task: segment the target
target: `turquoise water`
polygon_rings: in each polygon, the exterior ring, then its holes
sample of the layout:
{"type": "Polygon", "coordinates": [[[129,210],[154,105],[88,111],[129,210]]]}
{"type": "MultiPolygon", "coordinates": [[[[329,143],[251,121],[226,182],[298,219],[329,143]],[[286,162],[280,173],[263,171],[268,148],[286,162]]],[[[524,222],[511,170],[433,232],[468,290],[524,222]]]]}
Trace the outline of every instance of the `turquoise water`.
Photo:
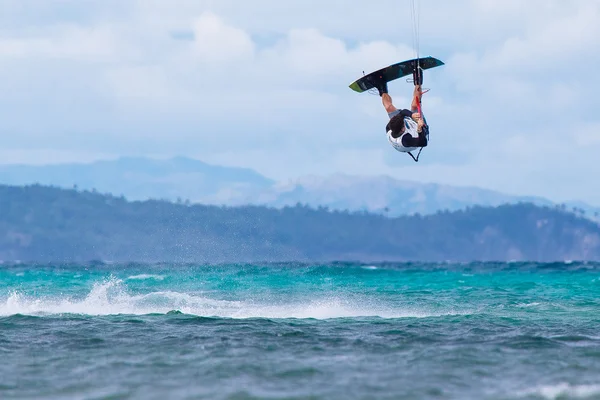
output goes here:
{"type": "Polygon", "coordinates": [[[293,265],[101,265],[0,265],[0,398],[6,399],[334,399],[566,399],[600,398],[600,264],[477,264],[293,265]]]}

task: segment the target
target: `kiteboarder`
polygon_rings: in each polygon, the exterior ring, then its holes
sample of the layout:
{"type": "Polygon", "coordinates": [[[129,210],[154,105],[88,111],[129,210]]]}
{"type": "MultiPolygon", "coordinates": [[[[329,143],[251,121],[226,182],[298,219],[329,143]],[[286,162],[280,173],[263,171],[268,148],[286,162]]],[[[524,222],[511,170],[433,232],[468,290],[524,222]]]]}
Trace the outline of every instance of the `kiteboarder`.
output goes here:
{"type": "Polygon", "coordinates": [[[384,107],[390,119],[389,123],[385,126],[388,139],[394,148],[399,151],[409,153],[414,150],[427,146],[427,126],[425,121],[421,114],[420,109],[421,98],[423,93],[421,85],[422,83],[422,71],[418,67],[413,74],[413,80],[415,84],[411,106],[410,110],[406,109],[397,109],[393,104],[392,99],[387,90],[387,82],[383,81],[375,83],[375,86],[379,92],[384,107]]]}

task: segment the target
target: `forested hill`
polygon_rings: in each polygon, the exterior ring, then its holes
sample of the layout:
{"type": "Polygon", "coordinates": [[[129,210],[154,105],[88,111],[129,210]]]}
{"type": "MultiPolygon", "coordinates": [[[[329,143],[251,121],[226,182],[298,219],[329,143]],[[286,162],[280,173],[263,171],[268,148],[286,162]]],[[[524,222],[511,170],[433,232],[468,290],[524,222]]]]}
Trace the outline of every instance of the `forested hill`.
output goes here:
{"type": "Polygon", "coordinates": [[[564,211],[524,204],[486,208],[478,207],[456,212],[439,213],[435,215],[388,218],[378,215],[338,212],[299,206],[278,210],[261,207],[224,208],[211,206],[176,204],[162,201],[129,202],[124,199],[93,193],[38,186],[18,187],[0,186],[0,260],[9,261],[19,260],[49,262],[104,260],[115,261],[232,262],[265,261],[390,261],[413,260],[428,261],[521,260],[551,261],[564,260],[600,260],[600,227],[594,223],[564,211]]]}

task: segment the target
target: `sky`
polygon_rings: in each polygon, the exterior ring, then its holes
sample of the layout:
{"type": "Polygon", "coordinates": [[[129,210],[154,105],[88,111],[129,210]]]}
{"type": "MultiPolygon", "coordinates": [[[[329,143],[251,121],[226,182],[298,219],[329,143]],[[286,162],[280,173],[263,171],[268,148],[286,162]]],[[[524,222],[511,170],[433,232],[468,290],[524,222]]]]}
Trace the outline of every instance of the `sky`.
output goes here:
{"type": "MultiPolygon", "coordinates": [[[[215,164],[248,167],[279,181],[307,175],[387,175],[395,178],[492,189],[511,194],[543,196],[556,201],[580,200],[599,205],[600,103],[597,94],[600,84],[600,0],[452,0],[414,0],[419,12],[418,55],[439,57],[446,65],[426,72],[424,87],[431,89],[423,98],[423,108],[431,130],[430,142],[418,164],[392,148],[385,137],[386,114],[378,95],[352,92],[347,86],[365,73],[417,55],[411,15],[412,0],[379,0],[376,4],[347,0],[86,0],[0,0],[0,163],[38,164],[89,161],[127,156],[169,157],[184,155],[215,164]]],[[[396,107],[409,108],[412,85],[401,78],[388,85],[396,107]]]]}

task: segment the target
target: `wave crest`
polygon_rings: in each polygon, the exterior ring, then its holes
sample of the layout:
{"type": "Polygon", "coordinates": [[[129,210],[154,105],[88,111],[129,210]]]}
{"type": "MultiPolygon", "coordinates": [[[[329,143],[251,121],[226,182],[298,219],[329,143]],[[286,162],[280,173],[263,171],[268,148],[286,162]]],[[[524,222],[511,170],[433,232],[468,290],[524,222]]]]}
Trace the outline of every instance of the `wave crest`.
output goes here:
{"type": "Polygon", "coordinates": [[[359,298],[341,293],[313,298],[296,298],[286,297],[268,298],[257,293],[253,297],[231,300],[214,299],[198,292],[190,293],[183,293],[172,291],[158,291],[142,294],[131,293],[122,279],[111,277],[106,280],[95,283],[86,296],[50,296],[37,298],[14,291],[0,303],[0,316],[7,316],[19,314],[28,315],[80,314],[93,316],[126,314],[131,315],[164,314],[176,310],[186,314],[207,317],[240,318],[271,318],[275,319],[290,318],[307,318],[320,319],[369,317],[392,318],[416,318],[437,317],[451,315],[463,315],[467,313],[451,310],[420,310],[413,307],[396,307],[384,304],[379,299],[359,298]]]}

